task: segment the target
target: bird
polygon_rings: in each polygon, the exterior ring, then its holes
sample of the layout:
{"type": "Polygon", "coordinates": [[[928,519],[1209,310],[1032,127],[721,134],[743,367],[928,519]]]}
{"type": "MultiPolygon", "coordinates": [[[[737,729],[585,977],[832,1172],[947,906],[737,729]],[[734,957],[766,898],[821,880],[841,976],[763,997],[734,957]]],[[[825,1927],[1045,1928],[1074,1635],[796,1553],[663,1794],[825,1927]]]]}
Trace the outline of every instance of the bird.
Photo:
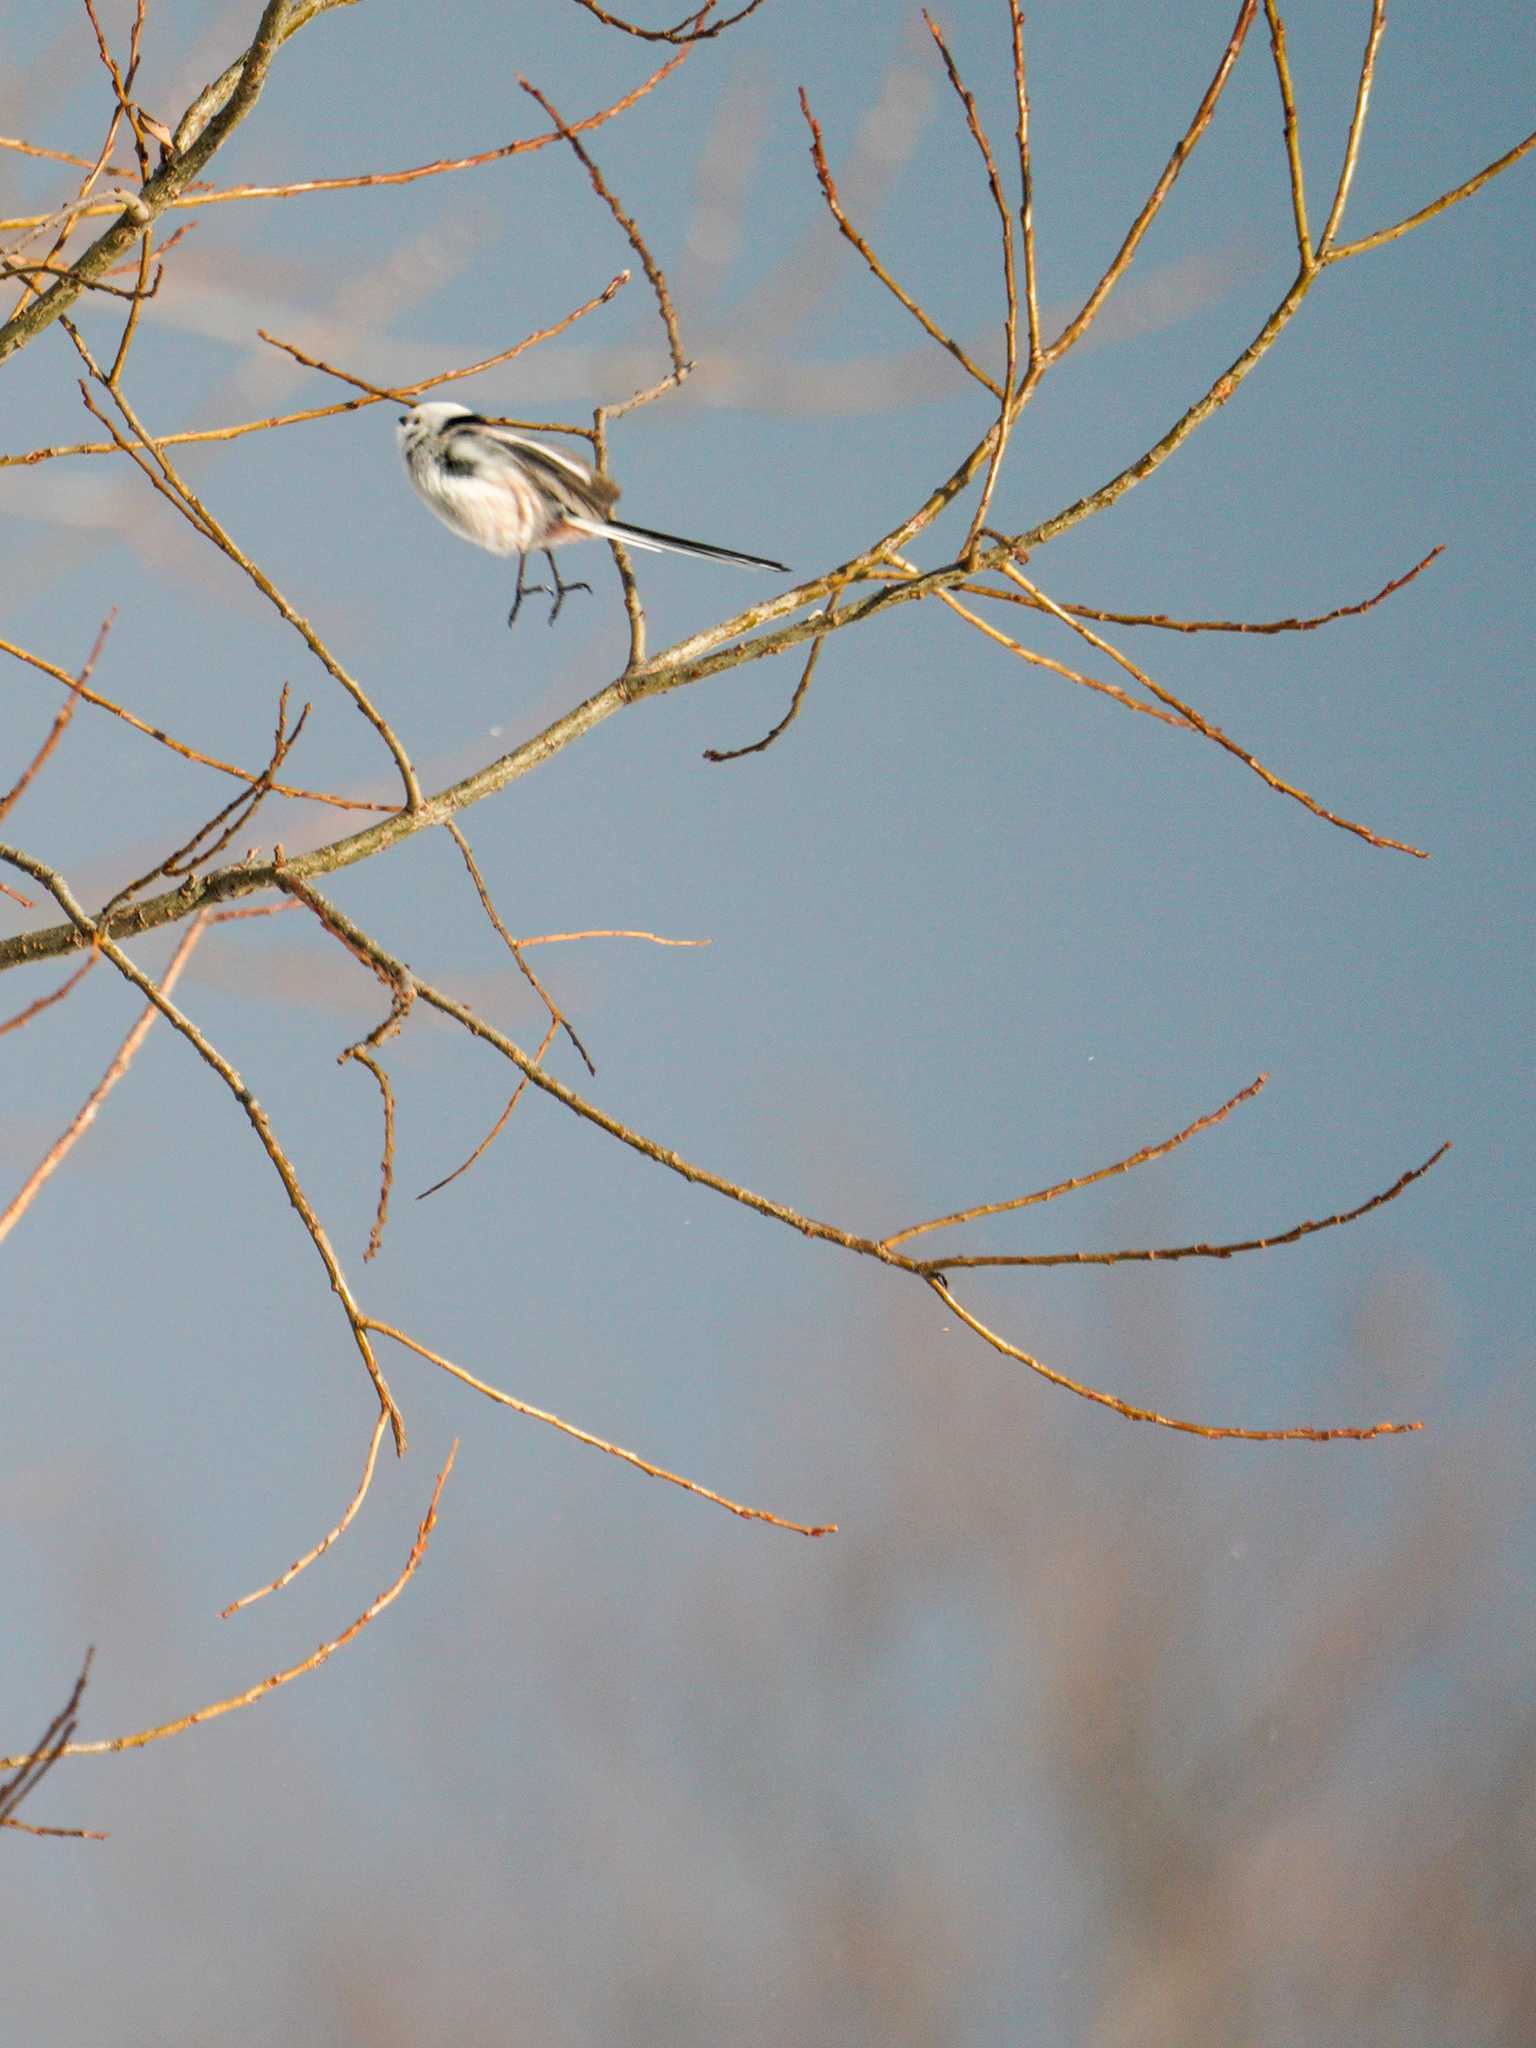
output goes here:
{"type": "Polygon", "coordinates": [[[591,585],[561,580],[551,549],[588,538],[608,539],[649,551],[675,553],[788,574],[781,562],[636,526],[612,517],[620,486],[573,457],[453,402],[418,403],[398,417],[397,439],[410,482],[435,516],[460,536],[496,554],[519,556],[517,587],[507,624],[514,626],[526,596],[551,593],[548,586],[524,584],[528,555],[543,552],[555,584],[549,622],[553,626],[568,593],[591,585]]]}

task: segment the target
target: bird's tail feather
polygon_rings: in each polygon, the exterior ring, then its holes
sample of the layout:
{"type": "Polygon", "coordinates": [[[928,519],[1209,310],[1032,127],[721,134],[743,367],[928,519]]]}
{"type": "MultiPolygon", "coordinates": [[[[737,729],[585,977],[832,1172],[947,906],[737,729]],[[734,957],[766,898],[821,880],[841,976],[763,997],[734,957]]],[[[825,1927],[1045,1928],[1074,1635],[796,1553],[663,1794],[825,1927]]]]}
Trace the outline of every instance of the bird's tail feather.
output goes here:
{"type": "Polygon", "coordinates": [[[670,552],[788,574],[787,565],[777,561],[701,542],[697,542],[622,522],[568,517],[569,524],[597,537],[612,539],[650,551],[670,552]]]}

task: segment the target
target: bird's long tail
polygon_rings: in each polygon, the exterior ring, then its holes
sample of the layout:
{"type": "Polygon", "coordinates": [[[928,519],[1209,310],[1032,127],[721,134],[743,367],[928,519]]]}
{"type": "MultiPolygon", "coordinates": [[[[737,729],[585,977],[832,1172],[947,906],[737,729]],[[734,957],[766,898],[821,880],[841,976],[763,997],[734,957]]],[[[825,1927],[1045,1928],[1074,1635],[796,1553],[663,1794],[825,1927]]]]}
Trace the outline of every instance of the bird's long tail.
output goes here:
{"type": "Polygon", "coordinates": [[[612,539],[649,551],[669,552],[788,574],[787,565],[777,561],[705,543],[693,541],[622,522],[568,517],[568,524],[596,537],[612,539]]]}

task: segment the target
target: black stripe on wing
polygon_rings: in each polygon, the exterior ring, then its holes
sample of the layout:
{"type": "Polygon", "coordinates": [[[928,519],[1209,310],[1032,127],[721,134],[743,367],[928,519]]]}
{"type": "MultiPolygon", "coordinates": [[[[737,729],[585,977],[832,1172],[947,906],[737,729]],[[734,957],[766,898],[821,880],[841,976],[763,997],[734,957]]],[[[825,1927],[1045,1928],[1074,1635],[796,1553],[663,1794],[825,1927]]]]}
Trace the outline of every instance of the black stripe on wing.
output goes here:
{"type": "Polygon", "coordinates": [[[456,417],[446,424],[442,434],[444,459],[448,466],[469,472],[483,465],[462,458],[456,463],[453,442],[459,438],[472,438],[472,445],[482,446],[491,441],[524,471],[532,481],[562,508],[600,519],[607,517],[620,494],[620,487],[609,478],[598,476],[578,460],[504,426],[489,422],[477,414],[456,417]]]}

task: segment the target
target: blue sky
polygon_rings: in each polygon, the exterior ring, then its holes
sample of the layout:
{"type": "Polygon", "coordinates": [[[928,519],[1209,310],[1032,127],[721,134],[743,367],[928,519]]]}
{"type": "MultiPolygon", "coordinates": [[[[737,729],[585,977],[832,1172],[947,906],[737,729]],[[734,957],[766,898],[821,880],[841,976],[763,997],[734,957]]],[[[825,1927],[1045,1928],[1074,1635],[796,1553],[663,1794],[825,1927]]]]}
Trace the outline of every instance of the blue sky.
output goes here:
{"type": "MultiPolygon", "coordinates": [[[[560,1075],[657,1140],[809,1213],[870,1232],[1085,1172],[1175,1131],[1266,1070],[1264,1095],[1173,1157],[1039,1214],[972,1226],[970,1250],[1069,1249],[1264,1235],[1359,1202],[1452,1139],[1434,1175],[1355,1227],[1231,1263],[977,1276],[961,1298],[1056,1368],[1162,1411],[1263,1428],[1423,1415],[1423,1434],[1352,1447],[1210,1445],[1126,1427],[988,1353],[922,1292],[713,1199],[531,1099],[475,1173],[424,1205],[409,1200],[477,1142],[511,1085],[492,1057],[419,1012],[391,1049],[401,1156],[385,1253],[363,1268],[379,1148],[374,1084],[333,1057],[378,1018],[378,986],[298,915],[211,934],[182,997],[265,1103],[368,1306],[495,1383],[730,1494],[844,1530],[821,1545],[739,1524],[392,1358],[414,1443],[331,1558],[237,1622],[212,1617],[330,1525],[362,1462],[369,1394],[316,1262],[232,1102],[159,1027],[91,1133],[10,1240],[3,1748],[40,1728],[95,1642],[83,1736],[139,1728],[245,1686],[341,1628],[399,1569],[449,1439],[464,1440],[432,1552],[401,1602],[319,1676],[144,1756],[59,1768],[32,1817],[111,1828],[108,1845],[21,1842],[14,1987],[29,2041],[833,2040],[1519,2039],[1517,2020],[1424,1956],[1410,1888],[1529,1737],[1530,1001],[1531,176],[1528,162],[1419,233],[1333,270],[1235,400],[1151,479],[1030,562],[1056,599],[1186,616],[1269,619],[1357,602],[1442,542],[1441,560],[1377,611],[1298,637],[1122,635],[1150,672],[1327,805],[1431,851],[1420,863],[1331,830],[1219,752],[1015,662],[932,604],[831,640],[797,724],[764,756],[707,765],[781,716],[799,667],[767,661],[630,710],[463,820],[505,918],[520,933],[628,926],[712,943],[684,952],[607,940],[536,955],[598,1062],[560,1075]],[[1199,1946],[1210,1904],[1160,1832],[1184,1808],[1230,1914],[1218,1952],[1199,1946]],[[1343,1986],[1396,1942],[1406,1960],[1363,2012],[1343,1986]]],[[[916,11],[771,0],[590,144],[671,277],[695,377],[616,428],[611,459],[634,520],[822,569],[870,544],[984,431],[988,404],[871,279],[820,208],[794,90],[804,85],[851,205],[904,280],[978,351],[997,346],[996,221],[916,11]]],[[[258,325],[382,383],[485,357],[586,300],[633,257],[568,153],[553,149],[450,179],[202,212],[147,311],[126,387],[152,428],[210,425],[329,400],[333,387],[264,347],[258,325]]],[[[600,550],[563,558],[595,593],[508,635],[509,565],[459,544],[412,500],[381,409],[193,452],[186,474],[387,710],[434,789],[492,758],[613,678],[626,645],[617,585],[600,550]]],[[[0,633],[72,667],[116,606],[97,687],[215,754],[263,756],[281,681],[316,705],[291,771],[319,787],[384,788],[378,744],[278,617],[120,463],[0,470],[0,633]]],[[[1293,271],[1278,103],[1261,20],[1213,123],[1092,342],[1051,377],[1018,429],[992,517],[1017,532],[1107,479],[1151,442],[1248,342],[1293,271]]],[[[487,149],[543,125],[519,73],[574,115],[608,103],[661,58],[580,13],[462,3],[429,32],[415,10],[340,9],[286,48],[219,181],[339,176],[487,149]]],[[[1041,7],[1029,16],[1042,306],[1059,322],[1102,271],[1214,69],[1232,8],[1041,7]]],[[[1370,233],[1469,175],[1529,130],[1534,27],[1520,9],[1462,17],[1409,0],[1393,9],[1345,232],[1370,233]]],[[[99,902],[225,799],[216,782],[85,711],[7,829],[99,902]]],[[[349,915],[530,1044],[540,1022],[439,834],[333,881],[349,915]]],[[[666,367],[641,278],[565,337],[454,392],[486,410],[578,422],[666,367]]],[[[5,1047],[4,1156],[20,1178],[99,1074],[134,1010],[106,973],[5,1047]]],[[[104,111],[84,20],[62,9],[0,27],[0,132],[89,151],[104,111]]],[[[1347,123],[1364,10],[1290,25],[1310,192],[1321,214],[1347,123]]],[[[141,99],[166,120],[236,49],[257,8],[152,10],[141,99]]],[[[75,357],[56,330],[4,367],[4,450],[83,437],[75,357]]],[[[656,647],[763,594],[744,572],[662,557],[640,567],[656,647]]],[[[1006,12],[968,0],[940,16],[1000,147],[1012,120],[1006,12]]],[[[43,677],[10,667],[12,753],[25,759],[57,702],[43,677]]],[[[7,215],[56,203],[51,172],[0,154],[7,215]]],[[[297,848],[331,830],[296,810],[254,828],[297,848]]],[[[1086,650],[1053,627],[1034,643],[1069,664],[1086,650]]],[[[6,1012],[53,981],[10,975],[6,1012]]]]}

